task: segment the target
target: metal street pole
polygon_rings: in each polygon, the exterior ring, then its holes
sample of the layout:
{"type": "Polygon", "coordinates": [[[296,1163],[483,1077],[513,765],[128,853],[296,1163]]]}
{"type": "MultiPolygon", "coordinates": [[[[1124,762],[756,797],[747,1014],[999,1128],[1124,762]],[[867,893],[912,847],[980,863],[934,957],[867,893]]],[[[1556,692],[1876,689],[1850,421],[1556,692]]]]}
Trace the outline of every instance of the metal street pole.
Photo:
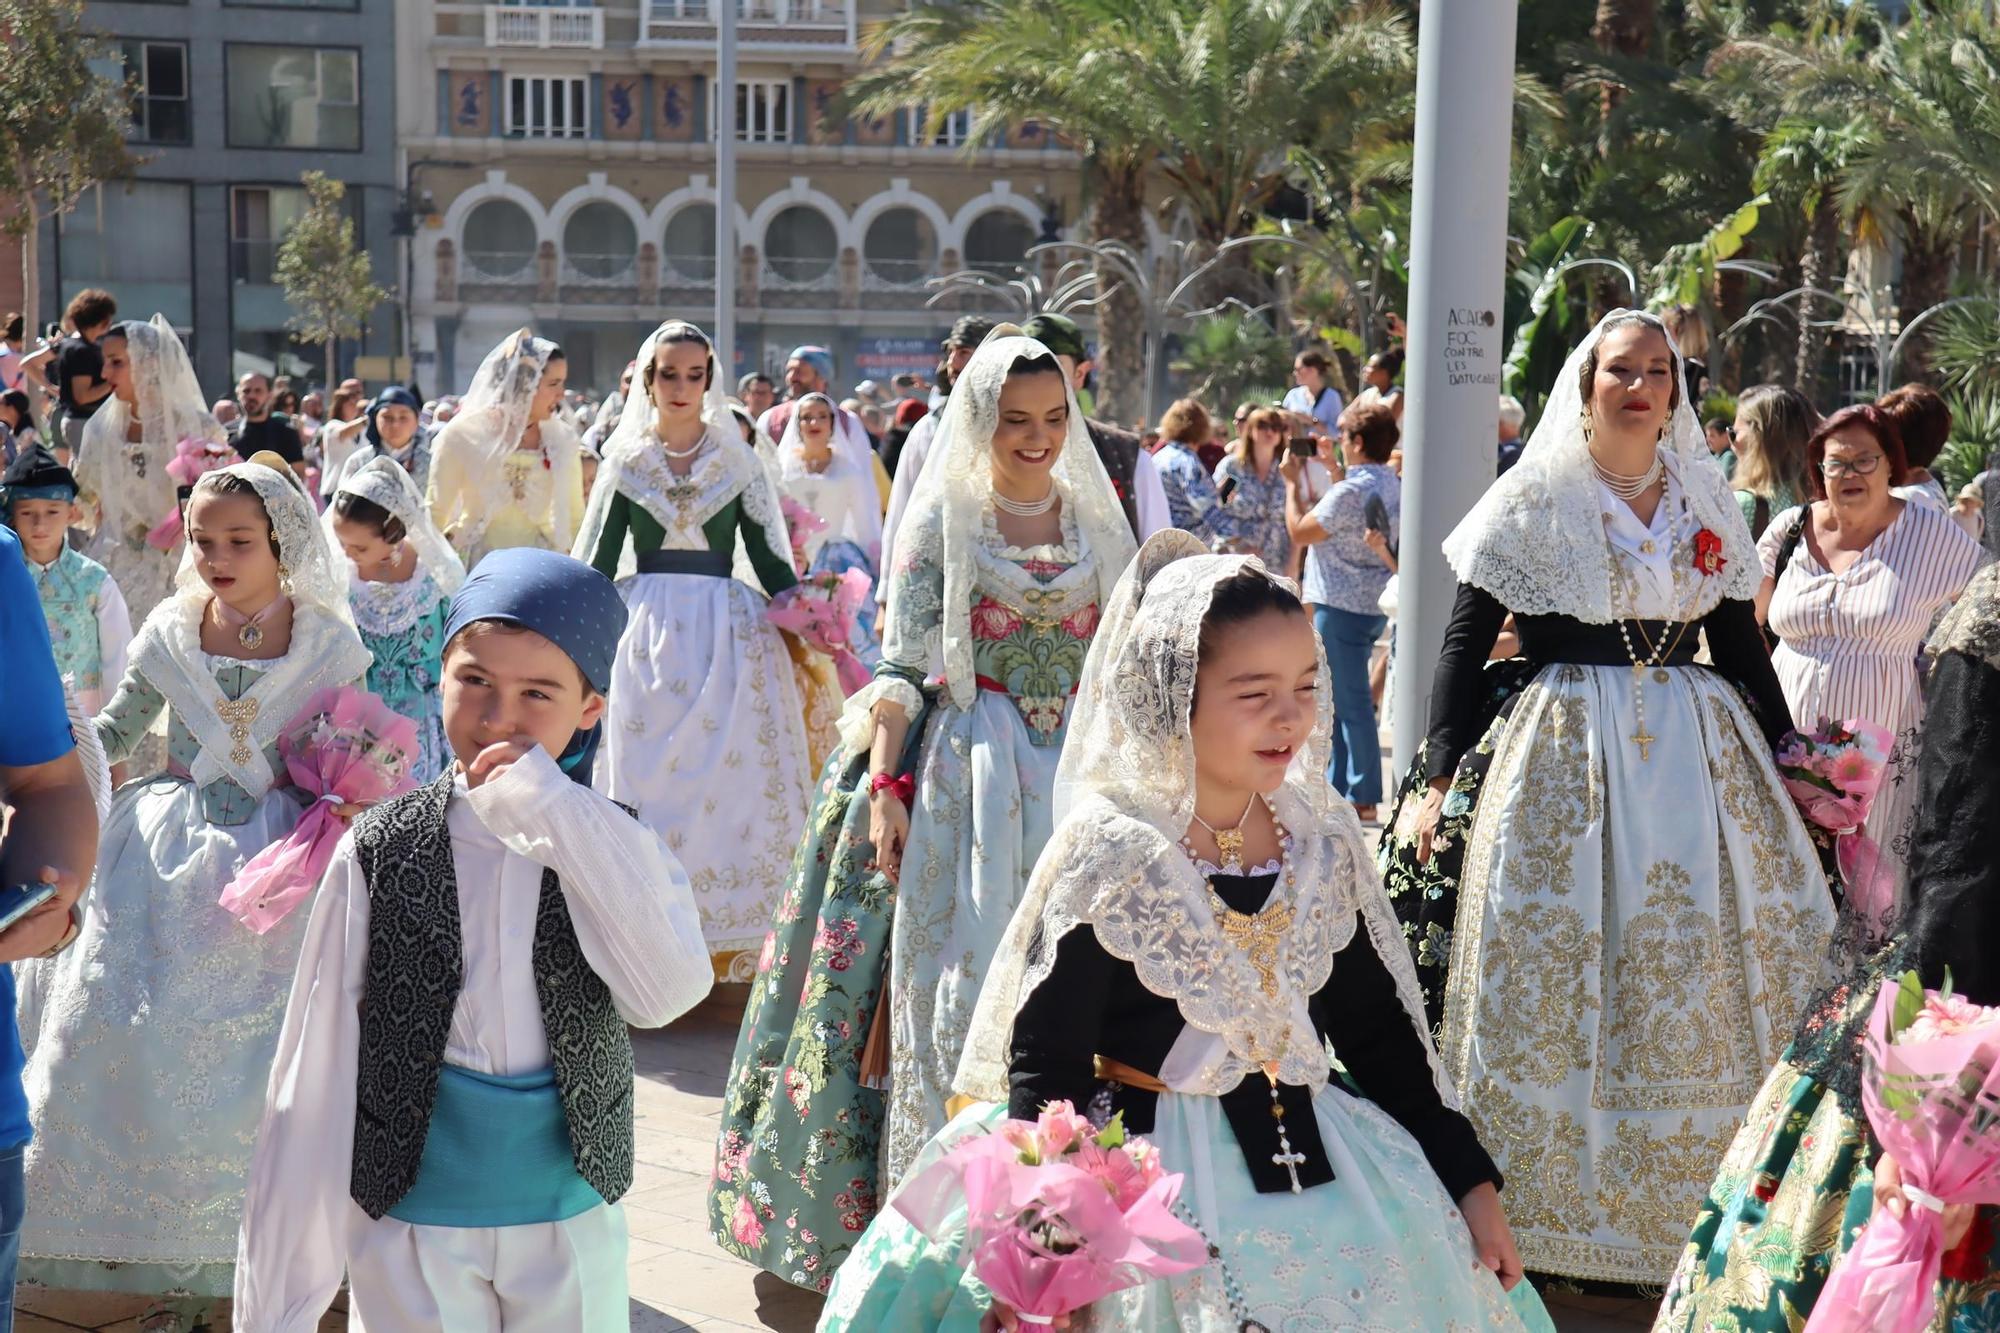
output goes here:
{"type": "Polygon", "coordinates": [[[735,234],[737,129],[736,124],[737,43],[736,32],[739,0],[719,0],[716,4],[718,51],[715,94],[716,178],[715,233],[716,238],[715,311],[712,335],[718,374],[722,377],[725,393],[734,394],[736,377],[734,366],[737,262],[735,234]]]}
{"type": "Polygon", "coordinates": [[[1393,730],[1394,759],[1399,768],[1413,759],[1425,730],[1431,684],[1454,594],[1454,581],[1440,544],[1493,480],[1496,470],[1497,408],[1502,360],[1500,317],[1504,284],[1517,0],[1426,0],[1420,17],[1404,444],[1405,451],[1393,730]]]}

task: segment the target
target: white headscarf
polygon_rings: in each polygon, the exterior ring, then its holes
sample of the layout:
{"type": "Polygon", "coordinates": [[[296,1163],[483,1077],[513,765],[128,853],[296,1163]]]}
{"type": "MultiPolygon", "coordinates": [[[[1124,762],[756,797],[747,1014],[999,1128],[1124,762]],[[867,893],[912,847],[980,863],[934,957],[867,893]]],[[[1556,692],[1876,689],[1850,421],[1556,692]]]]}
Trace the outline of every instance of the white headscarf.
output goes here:
{"type": "Polygon", "coordinates": [[[200,643],[200,623],[213,594],[197,573],[193,543],[184,550],[173,594],[152,610],[134,641],[130,660],[194,734],[202,747],[189,772],[199,786],[228,776],[254,798],[268,791],[277,778],[262,753],[318,689],[359,682],[372,660],[354,626],[343,577],[337,573],[313,505],[297,482],[259,463],[239,463],[206,474],[196,481],[190,501],[219,488],[224,478],[236,477],[252,485],[269,519],[293,616],[290,645],[284,658],[256,664],[264,673],[238,703],[254,702],[246,733],[240,740],[220,713],[221,696],[200,643]]]}
{"type": "MultiPolygon", "coordinates": [[[[698,527],[739,496],[747,517],[761,529],[773,555],[789,564],[791,548],[771,468],[742,440],[740,428],[716,380],[712,343],[701,330],[687,321],[670,320],[656,328],[640,347],[632,392],[626,396],[618,424],[603,448],[603,462],[571,554],[586,562],[594,560],[614,495],[622,493],[645,510],[671,534],[681,531],[683,524],[698,527]],[[684,478],[669,469],[657,431],[657,411],[651,395],[650,374],[660,344],[693,341],[710,348],[708,381],[700,413],[706,429],[701,454],[684,478]],[[690,502],[686,510],[676,500],[690,502]]],[[[736,578],[761,587],[745,557],[736,560],[736,578]]],[[[620,559],[619,575],[627,573],[633,560],[629,547],[620,559]]]]}
{"type": "Polygon", "coordinates": [[[832,526],[832,515],[819,515],[831,525],[821,536],[825,540],[846,540],[855,543],[872,562],[879,556],[882,534],[881,503],[871,464],[858,463],[849,451],[843,450],[838,439],[831,440],[831,461],[823,473],[813,474],[805,464],[801,418],[808,405],[816,402],[826,406],[834,433],[839,434],[841,413],[826,394],[812,393],[799,398],[787,422],[786,432],[776,451],[781,489],[790,495],[799,480],[811,477],[844,490],[845,508],[838,526],[832,526]]]}
{"type": "MultiPolygon", "coordinates": [[[[421,566],[445,596],[454,594],[467,576],[461,558],[437,529],[410,474],[390,456],[378,455],[348,474],[334,493],[333,499],[348,493],[377,505],[401,522],[421,566]]],[[[336,515],[334,505],[330,504],[324,516],[325,535],[330,553],[342,553],[334,525],[336,515]]]]}
{"type": "Polygon", "coordinates": [[[79,489],[96,497],[100,510],[98,531],[122,537],[149,530],[173,513],[177,503],[177,485],[165,466],[175,458],[178,441],[191,438],[227,447],[229,439],[208,408],[183,345],[164,315],[157,314],[148,322],[131,321],[116,327],[126,342],[136,406],[112,394],[85,423],[78,473],[79,489]],[[126,439],[134,415],[140,423],[140,440],[135,443],[126,439]]]}
{"type": "MultiPolygon", "coordinates": [[[[1022,335],[1016,326],[1004,323],[993,330],[958,377],[894,542],[899,566],[926,559],[944,570],[941,622],[929,633],[940,636],[945,677],[952,701],[962,709],[971,707],[976,694],[971,628],[973,551],[992,503],[992,439],[998,426],[1001,394],[1017,361],[1055,358],[1042,343],[1022,335]]],[[[1107,604],[1136,547],[1115,491],[1090,438],[1072,387],[1066,388],[1069,410],[1066,442],[1051,471],[1055,488],[1097,567],[1101,606],[1107,604]]],[[[889,626],[896,626],[894,571],[882,571],[890,586],[889,626]]],[[[918,657],[938,660],[935,651],[918,657]]]]}
{"type": "Polygon", "coordinates": [[[1199,1091],[1220,1094],[1254,1071],[1276,1044],[1280,1081],[1320,1089],[1327,1082],[1328,1062],[1306,1003],[1329,977],[1333,959],[1363,922],[1427,1051],[1441,1097],[1456,1104],[1428,1039],[1421,996],[1399,925],[1372,864],[1354,811],[1324,780],[1332,723],[1332,691],[1324,653],[1318,654],[1316,715],[1271,803],[1291,836],[1286,869],[1274,893],[1289,893],[1296,915],[1282,961],[1281,997],[1267,995],[1250,963],[1221,933],[1204,879],[1180,845],[1195,811],[1195,760],[1191,723],[1203,625],[1218,585],[1248,571],[1296,592],[1254,557],[1212,555],[1192,534],[1169,529],[1151,538],[1119,582],[1090,649],[1059,765],[1054,800],[1055,829],[983,984],[956,1080],[960,1092],[1004,1102],[1014,1017],[1023,1001],[1050,973],[1061,937],[1078,926],[1091,926],[1108,952],[1132,964],[1148,991],[1174,1000],[1190,1027],[1222,1038],[1228,1051],[1199,1091]]]}
{"type": "MultiPolygon", "coordinates": [[[[504,469],[511,454],[521,446],[533,402],[548,364],[560,348],[524,328],[502,340],[483,360],[455,416],[434,436],[433,469],[444,454],[462,455],[468,490],[478,493],[480,502],[463,506],[478,522],[478,530],[456,534],[468,549],[481,538],[486,522],[508,505],[510,493],[504,469]]],[[[551,528],[557,542],[568,542],[576,527],[570,499],[581,486],[581,446],[564,413],[559,410],[539,422],[539,438],[553,475],[551,528]]]]}
{"type": "Polygon", "coordinates": [[[1688,400],[1681,353],[1656,316],[1618,309],[1606,315],[1566,361],[1543,414],[1517,463],[1493,485],[1446,540],[1442,549],[1459,581],[1483,589],[1516,614],[1563,614],[1594,625],[1612,623],[1611,562],[1601,516],[1599,488],[1589,452],[1582,369],[1609,330],[1638,320],[1660,331],[1672,351],[1674,381],[1679,397],[1659,446],[1673,455],[1677,477],[1698,524],[1721,537],[1726,564],[1718,577],[1701,581],[1721,599],[1751,600],[1762,581],[1761,564],[1747,525],[1724,475],[1710,460],[1695,404],[1688,400]]]}

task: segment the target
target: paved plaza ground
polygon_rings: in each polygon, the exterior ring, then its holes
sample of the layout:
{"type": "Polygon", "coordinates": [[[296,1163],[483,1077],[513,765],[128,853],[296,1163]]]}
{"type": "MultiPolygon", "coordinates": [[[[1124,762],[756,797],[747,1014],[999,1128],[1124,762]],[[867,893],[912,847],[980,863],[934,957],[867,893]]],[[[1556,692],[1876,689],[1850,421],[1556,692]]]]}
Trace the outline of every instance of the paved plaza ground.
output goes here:
{"type": "MultiPolygon", "coordinates": [[[[722,1252],[710,1240],[702,1217],[721,1097],[743,1001],[743,988],[724,988],[669,1030],[637,1034],[637,1171],[633,1190],[626,1200],[631,1233],[630,1277],[633,1333],[738,1333],[748,1330],[809,1333],[817,1317],[819,1300],[722,1252]]],[[[143,1298],[45,1292],[27,1299],[16,1322],[17,1333],[75,1333],[76,1329],[134,1333],[143,1298]]],[[[1643,1302],[1590,1300],[1574,1297],[1562,1300],[1555,1314],[1561,1333],[1624,1333],[1649,1326],[1651,1306],[1643,1302]]],[[[323,1330],[346,1329],[345,1315],[333,1312],[322,1321],[323,1330]]],[[[228,1333],[230,1325],[225,1317],[216,1319],[212,1333],[228,1333]]]]}

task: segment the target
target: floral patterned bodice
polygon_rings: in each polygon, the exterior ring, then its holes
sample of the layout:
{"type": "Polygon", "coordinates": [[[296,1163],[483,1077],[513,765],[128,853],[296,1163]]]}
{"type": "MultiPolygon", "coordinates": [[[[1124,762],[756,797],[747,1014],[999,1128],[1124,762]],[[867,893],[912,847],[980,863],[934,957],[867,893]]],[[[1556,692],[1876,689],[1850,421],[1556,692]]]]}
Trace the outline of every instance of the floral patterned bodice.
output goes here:
{"type": "Polygon", "coordinates": [[[982,550],[970,621],[979,689],[1008,695],[1023,718],[1032,744],[1052,747],[1061,743],[1069,709],[1100,614],[1095,573],[1087,564],[1078,564],[1065,546],[1041,546],[1025,549],[1004,546],[982,550]]]}

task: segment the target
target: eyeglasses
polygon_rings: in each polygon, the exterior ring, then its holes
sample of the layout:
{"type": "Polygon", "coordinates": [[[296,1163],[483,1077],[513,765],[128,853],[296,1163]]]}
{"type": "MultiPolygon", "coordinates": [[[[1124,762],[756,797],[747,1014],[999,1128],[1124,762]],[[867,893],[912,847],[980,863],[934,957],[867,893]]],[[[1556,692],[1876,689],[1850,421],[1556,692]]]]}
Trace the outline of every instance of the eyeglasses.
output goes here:
{"type": "Polygon", "coordinates": [[[1874,474],[1883,460],[1884,455],[1879,453],[1861,458],[1850,460],[1827,458],[1820,463],[1820,470],[1825,477],[1831,478],[1847,475],[1865,476],[1874,474]]]}
{"type": "Polygon", "coordinates": [[[1280,425],[1267,421],[1257,423],[1254,429],[1260,432],[1278,433],[1280,430],[1280,425]]]}

